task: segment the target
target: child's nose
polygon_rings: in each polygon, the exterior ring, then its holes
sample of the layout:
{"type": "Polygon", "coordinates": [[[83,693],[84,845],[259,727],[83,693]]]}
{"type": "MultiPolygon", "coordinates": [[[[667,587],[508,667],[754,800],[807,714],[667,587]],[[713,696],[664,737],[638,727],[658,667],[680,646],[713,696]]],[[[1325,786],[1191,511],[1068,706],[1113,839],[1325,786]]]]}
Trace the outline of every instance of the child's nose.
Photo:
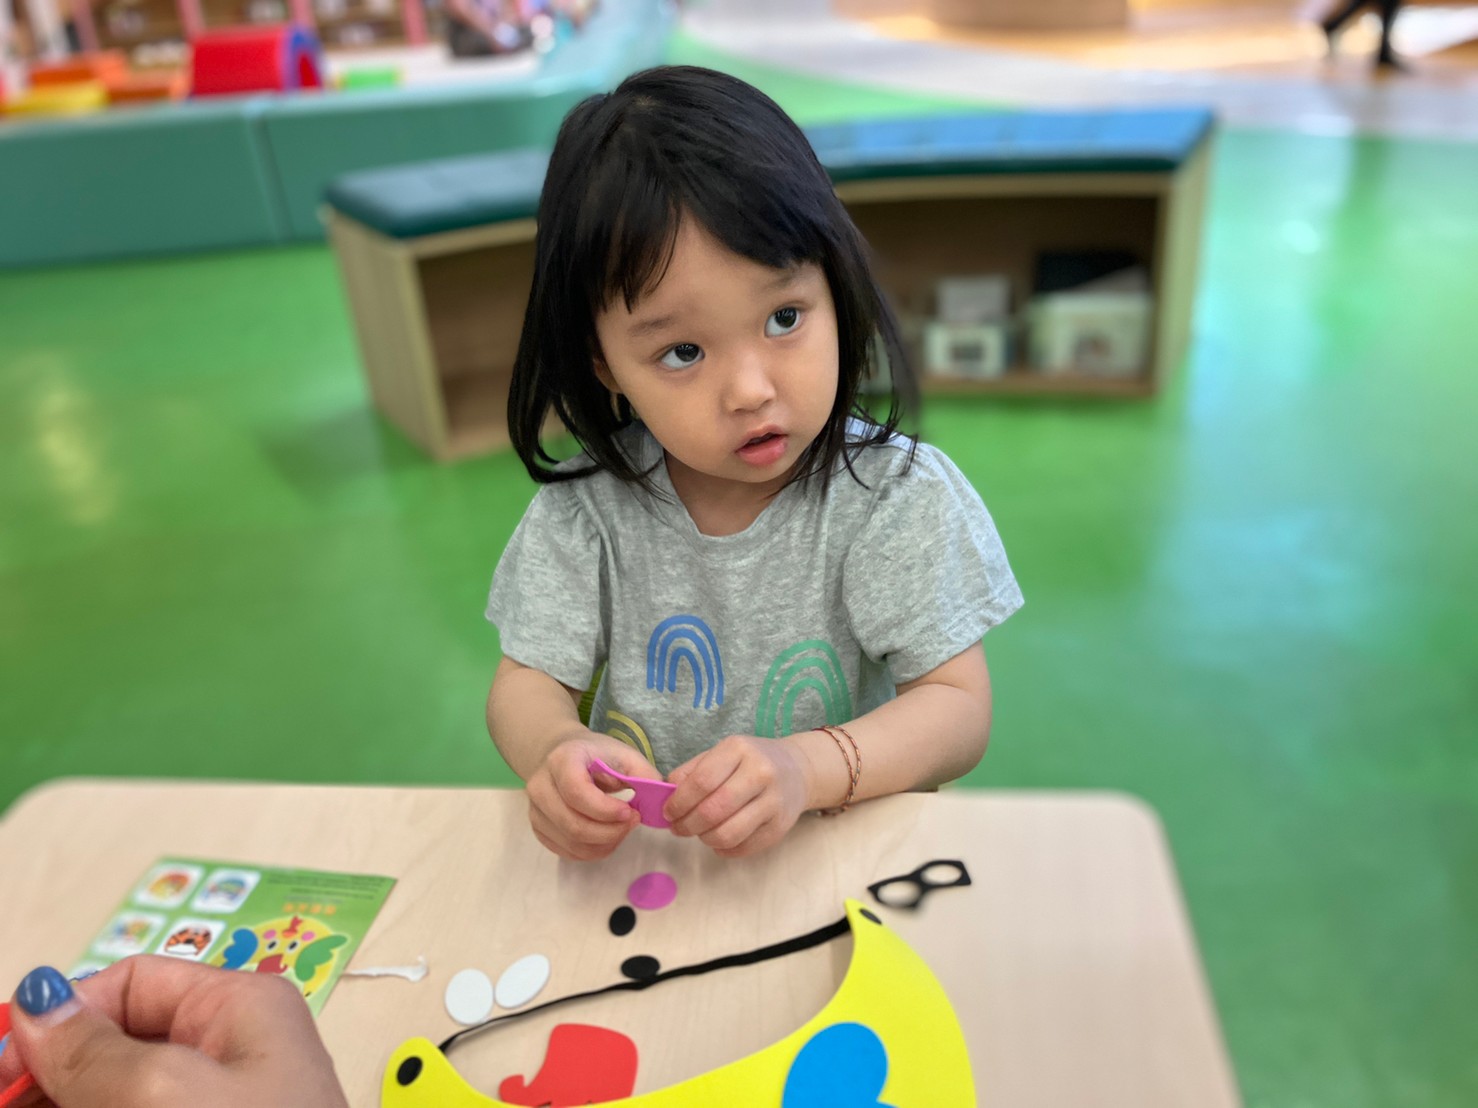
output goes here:
{"type": "Polygon", "coordinates": [[[774,399],[776,392],[772,369],[766,357],[759,353],[745,353],[737,359],[729,379],[728,404],[732,411],[749,411],[757,409],[774,399]]]}

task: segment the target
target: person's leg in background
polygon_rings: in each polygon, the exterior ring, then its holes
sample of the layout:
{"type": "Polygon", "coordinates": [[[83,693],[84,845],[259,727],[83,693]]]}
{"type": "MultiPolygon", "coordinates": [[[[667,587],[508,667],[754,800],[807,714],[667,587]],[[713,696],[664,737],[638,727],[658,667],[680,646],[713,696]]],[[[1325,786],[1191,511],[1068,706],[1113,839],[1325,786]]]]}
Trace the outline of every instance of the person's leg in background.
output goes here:
{"type": "Polygon", "coordinates": [[[1376,61],[1377,66],[1395,70],[1403,70],[1408,67],[1394,54],[1391,43],[1391,35],[1401,4],[1401,0],[1380,0],[1379,4],[1382,26],[1380,45],[1376,61]]]}
{"type": "MultiPolygon", "coordinates": [[[[1349,0],[1344,6],[1326,16],[1320,23],[1326,37],[1328,57],[1333,57],[1336,53],[1338,36],[1345,26],[1370,0],[1349,0]]],[[[1383,4],[1391,0],[1381,0],[1383,4]]]]}

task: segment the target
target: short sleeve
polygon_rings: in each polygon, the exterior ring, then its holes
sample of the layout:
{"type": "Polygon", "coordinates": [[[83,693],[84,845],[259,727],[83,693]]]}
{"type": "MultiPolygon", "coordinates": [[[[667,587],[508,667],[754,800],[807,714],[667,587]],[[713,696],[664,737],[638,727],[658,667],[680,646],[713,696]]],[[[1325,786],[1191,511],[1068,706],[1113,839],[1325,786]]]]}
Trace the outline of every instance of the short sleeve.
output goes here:
{"type": "Polygon", "coordinates": [[[1022,606],[1023,600],[992,518],[978,494],[954,464],[935,448],[920,444],[911,467],[893,466],[880,480],[870,513],[846,557],[843,570],[843,599],[855,637],[868,657],[888,666],[894,682],[901,684],[917,679],[965,650],[1022,606]]]}
{"type": "Polygon", "coordinates": [[[494,574],[485,617],[498,627],[504,655],[522,664],[542,671],[571,688],[585,689],[606,657],[608,638],[608,604],[603,546],[597,525],[568,482],[543,487],[532,502],[503,552],[494,574]]]}

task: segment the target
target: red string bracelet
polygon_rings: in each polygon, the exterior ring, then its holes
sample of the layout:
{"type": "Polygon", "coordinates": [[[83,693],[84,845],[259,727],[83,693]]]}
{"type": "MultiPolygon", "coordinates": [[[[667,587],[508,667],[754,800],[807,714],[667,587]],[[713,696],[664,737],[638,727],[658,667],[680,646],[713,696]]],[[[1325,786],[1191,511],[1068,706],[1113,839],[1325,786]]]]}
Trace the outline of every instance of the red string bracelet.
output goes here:
{"type": "Polygon", "coordinates": [[[829,735],[835,743],[847,766],[850,780],[848,790],[843,802],[838,808],[820,810],[822,815],[836,815],[848,810],[854,801],[861,774],[861,759],[860,750],[854,738],[845,729],[838,726],[824,725],[816,729],[829,735]],[[852,750],[852,757],[848,756],[847,750],[838,734],[845,737],[852,750]]]}

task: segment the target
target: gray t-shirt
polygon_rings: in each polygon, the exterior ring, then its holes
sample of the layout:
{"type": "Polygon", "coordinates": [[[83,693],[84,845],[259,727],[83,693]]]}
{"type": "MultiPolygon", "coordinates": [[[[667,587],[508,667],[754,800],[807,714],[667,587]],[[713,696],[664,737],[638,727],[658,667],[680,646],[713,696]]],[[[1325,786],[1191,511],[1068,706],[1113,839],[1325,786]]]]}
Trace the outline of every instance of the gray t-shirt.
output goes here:
{"type": "MultiPolygon", "coordinates": [[[[990,516],[977,493],[945,455],[923,443],[906,473],[906,440],[862,449],[852,463],[865,488],[839,466],[824,497],[814,484],[788,486],[740,534],[702,535],[673,491],[664,463],[651,475],[662,499],[604,473],[541,487],[508,544],[494,574],[486,615],[499,629],[504,654],[573,688],[587,688],[599,666],[606,665],[589,717],[592,730],[611,733],[639,749],[665,774],[732,733],[779,737],[829,723],[844,724],[894,697],[897,685],[918,678],[962,652],[1020,607],[1023,599],[990,516]]],[[[661,447],[639,423],[622,431],[622,447],[642,471],[662,459],[661,447]]]]}

